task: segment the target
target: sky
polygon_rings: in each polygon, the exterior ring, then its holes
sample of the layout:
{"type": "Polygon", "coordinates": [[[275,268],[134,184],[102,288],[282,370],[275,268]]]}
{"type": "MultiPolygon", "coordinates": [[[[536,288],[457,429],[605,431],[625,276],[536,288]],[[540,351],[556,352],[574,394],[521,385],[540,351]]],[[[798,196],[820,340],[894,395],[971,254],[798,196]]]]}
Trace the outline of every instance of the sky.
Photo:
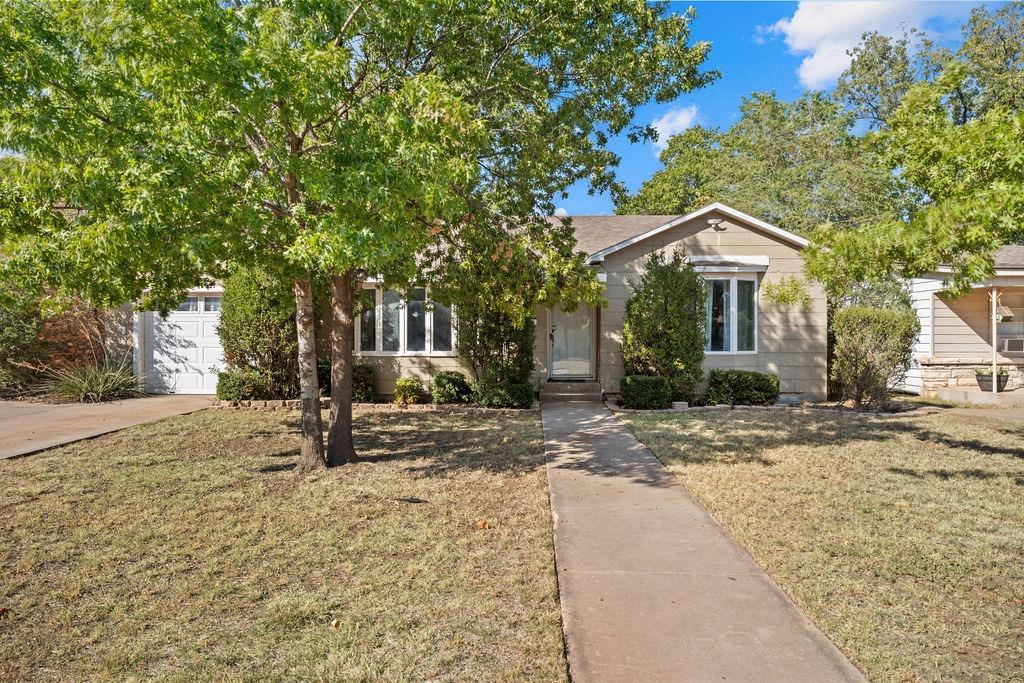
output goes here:
{"type": "MultiPolygon", "coordinates": [[[[794,2],[672,2],[669,11],[683,12],[692,4],[698,14],[692,25],[692,40],[709,40],[713,45],[706,69],[718,69],[722,76],[712,84],[669,103],[641,106],[633,122],[654,125],[662,135],[658,143],[631,143],[623,136],[612,141],[609,148],[623,159],[616,173],[632,192],[662,166],[657,158],[667,136],[697,124],[727,129],[738,118],[741,99],[755,91],[774,90],[781,98],[792,100],[808,89],[831,91],[837,78],[850,62],[845,52],[856,44],[864,32],[874,30],[890,35],[900,34],[904,26],[924,30],[935,40],[955,47],[960,37],[960,26],[979,2],[873,1],[806,1],[794,2]]],[[[583,182],[571,188],[567,199],[556,198],[556,206],[573,215],[614,213],[609,195],[588,195],[588,186],[583,182]]]]}

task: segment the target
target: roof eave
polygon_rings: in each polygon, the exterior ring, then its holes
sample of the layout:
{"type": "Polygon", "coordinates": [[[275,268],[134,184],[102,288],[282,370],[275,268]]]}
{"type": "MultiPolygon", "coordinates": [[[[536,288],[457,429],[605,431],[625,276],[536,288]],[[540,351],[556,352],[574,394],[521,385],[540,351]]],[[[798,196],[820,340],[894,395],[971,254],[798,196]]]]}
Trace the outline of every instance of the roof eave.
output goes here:
{"type": "Polygon", "coordinates": [[[602,263],[606,256],[650,238],[683,223],[693,220],[713,211],[717,211],[740,221],[744,222],[773,236],[797,246],[802,249],[811,244],[808,240],[795,234],[756,218],[719,202],[715,202],[685,215],[673,218],[662,225],[598,251],[588,256],[587,263],[591,265],[602,263]]]}

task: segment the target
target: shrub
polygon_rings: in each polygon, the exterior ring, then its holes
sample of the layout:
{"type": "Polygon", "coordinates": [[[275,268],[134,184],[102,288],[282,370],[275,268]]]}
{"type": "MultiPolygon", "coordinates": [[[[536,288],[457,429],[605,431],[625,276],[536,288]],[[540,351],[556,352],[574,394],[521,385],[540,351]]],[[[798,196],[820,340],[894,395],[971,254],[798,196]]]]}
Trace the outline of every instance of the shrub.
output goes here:
{"type": "Polygon", "coordinates": [[[473,399],[473,391],[467,379],[462,373],[453,371],[442,371],[435,375],[432,382],[432,399],[435,404],[466,403],[473,399]]]}
{"type": "Polygon", "coordinates": [[[533,369],[536,322],[532,315],[526,314],[520,324],[511,316],[484,303],[472,307],[465,305],[459,308],[456,323],[458,329],[457,348],[459,359],[478,383],[493,384],[519,384],[528,380],[533,369]]]}
{"type": "Polygon", "coordinates": [[[837,310],[833,318],[833,328],[835,341],[832,377],[843,398],[851,399],[858,408],[885,399],[890,386],[903,380],[911,360],[913,345],[921,328],[913,309],[881,309],[857,306],[837,310]]]}
{"type": "Polygon", "coordinates": [[[734,370],[712,369],[709,374],[708,387],[703,400],[708,405],[773,405],[778,401],[780,390],[779,378],[775,375],[743,370],[734,370]]]}
{"type": "Polygon", "coordinates": [[[0,395],[7,393],[19,393],[30,380],[31,373],[24,367],[45,360],[45,355],[42,351],[40,339],[44,324],[44,318],[35,297],[26,292],[17,291],[12,288],[5,292],[0,292],[0,395]]]}
{"type": "Polygon", "coordinates": [[[669,407],[671,400],[671,391],[668,379],[660,376],[640,375],[625,375],[620,382],[620,395],[619,400],[622,406],[631,409],[663,409],[669,407]]]}
{"type": "Polygon", "coordinates": [[[425,392],[421,380],[414,377],[401,377],[396,382],[394,392],[394,403],[403,405],[416,404],[424,402],[425,392]]]}
{"type": "Polygon", "coordinates": [[[509,383],[483,383],[478,385],[475,398],[478,404],[485,407],[498,408],[530,408],[534,401],[534,386],[528,382],[511,382],[509,383]]]}
{"type": "Polygon", "coordinates": [[[37,389],[42,392],[61,399],[80,402],[100,402],[142,396],[142,392],[138,376],[134,372],[129,357],[118,363],[107,361],[95,364],[51,370],[37,389]]]}
{"type": "Polygon", "coordinates": [[[274,388],[263,374],[253,369],[229,369],[218,373],[216,395],[219,400],[269,400],[278,398],[274,388]]]}
{"type": "MultiPolygon", "coordinates": [[[[298,395],[297,339],[294,295],[286,283],[258,269],[240,269],[224,280],[224,292],[218,333],[223,346],[225,361],[229,369],[254,371],[263,378],[260,392],[269,391],[268,399],[292,398],[298,395]]],[[[318,363],[318,375],[322,372],[318,363]]]]}
{"type": "Polygon", "coordinates": [[[366,403],[373,403],[376,399],[375,369],[373,365],[368,363],[355,363],[353,366],[353,376],[352,399],[355,402],[366,403]]]}
{"type": "MultiPolygon", "coordinates": [[[[375,370],[373,364],[354,362],[352,371],[353,375],[352,402],[373,403],[376,398],[375,370]]],[[[331,361],[327,359],[319,359],[317,363],[318,384],[322,395],[331,396],[331,361]]]]}
{"type": "Polygon", "coordinates": [[[632,284],[632,293],[627,301],[623,330],[623,360],[627,375],[661,376],[668,380],[672,399],[692,401],[703,376],[702,366],[706,339],[706,288],[703,278],[685,261],[681,251],[677,251],[667,262],[659,251],[651,255],[646,263],[646,271],[639,284],[632,284]]]}

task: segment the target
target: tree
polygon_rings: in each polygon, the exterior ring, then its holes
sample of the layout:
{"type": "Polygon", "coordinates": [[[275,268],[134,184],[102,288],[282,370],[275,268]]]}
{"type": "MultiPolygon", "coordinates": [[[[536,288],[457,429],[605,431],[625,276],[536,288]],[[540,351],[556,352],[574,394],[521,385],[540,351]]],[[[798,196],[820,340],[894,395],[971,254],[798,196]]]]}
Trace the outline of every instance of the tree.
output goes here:
{"type": "Polygon", "coordinates": [[[622,355],[626,375],[653,375],[667,378],[673,400],[693,401],[703,377],[703,363],[706,341],[706,287],[703,279],[685,259],[682,251],[678,250],[667,261],[661,252],[653,252],[648,259],[640,282],[632,285],[632,292],[626,303],[623,331],[622,355]]]}
{"type": "Polygon", "coordinates": [[[650,128],[629,126],[635,107],[651,99],[668,101],[714,77],[699,71],[710,45],[688,45],[691,14],[669,14],[662,3],[595,1],[585,11],[562,2],[406,0],[390,3],[320,0],[301,2],[188,0],[171,6],[130,2],[15,0],[0,11],[0,145],[24,153],[23,169],[14,179],[39,212],[60,200],[85,209],[81,219],[24,235],[53,284],[79,289],[103,304],[142,298],[144,304],[167,308],[187,287],[236,265],[258,265],[294,284],[304,436],[300,470],[322,464],[310,279],[315,272],[330,278],[333,298],[331,422],[327,447],[330,464],[351,460],[351,352],[354,294],[360,280],[375,276],[391,286],[406,286],[418,277],[430,247],[460,231],[463,217],[487,209],[513,225],[550,208],[550,197],[584,178],[600,189],[614,188],[615,156],[604,147],[610,136],[628,130],[635,139],[647,139],[650,128]]]}
{"type": "Polygon", "coordinates": [[[516,384],[526,382],[534,368],[535,325],[534,314],[537,307],[559,303],[570,311],[579,305],[598,305],[602,300],[603,287],[585,261],[585,254],[576,251],[571,218],[551,222],[535,217],[512,227],[493,217],[482,216],[468,221],[450,243],[439,249],[430,272],[434,297],[456,309],[457,349],[460,359],[478,384],[516,384]]]}
{"type": "Polygon", "coordinates": [[[616,206],[618,213],[682,214],[714,201],[719,201],[805,236],[823,222],[846,227],[895,214],[905,201],[903,188],[880,161],[877,150],[852,134],[853,116],[820,93],[809,93],[788,104],[772,93],[755,93],[741,103],[740,120],[725,132],[697,127],[671,138],[661,157],[664,168],[643,184],[638,193],[616,206]]]}
{"type": "Polygon", "coordinates": [[[948,109],[948,97],[964,84],[964,67],[954,66],[933,84],[924,82],[914,85],[890,120],[889,129],[877,134],[890,166],[928,199],[905,214],[864,226],[856,231],[837,231],[823,225],[814,239],[807,257],[809,274],[826,283],[833,292],[847,290],[852,283],[889,278],[896,274],[909,278],[949,265],[952,270],[947,282],[950,293],[967,292],[973,283],[992,277],[994,252],[1003,244],[1024,241],[1024,112],[997,107],[962,125],[948,109]]]}
{"type": "Polygon", "coordinates": [[[850,51],[851,64],[838,80],[833,96],[860,119],[865,120],[875,129],[886,128],[891,117],[913,85],[920,82],[934,83],[943,72],[959,65],[963,68],[964,78],[951,85],[945,105],[952,119],[961,125],[1000,105],[1015,111],[1024,105],[1024,2],[1010,2],[993,11],[984,6],[973,9],[968,20],[961,28],[963,41],[956,51],[935,44],[919,31],[911,29],[894,38],[873,32],[865,33],[860,43],[850,51]]]}

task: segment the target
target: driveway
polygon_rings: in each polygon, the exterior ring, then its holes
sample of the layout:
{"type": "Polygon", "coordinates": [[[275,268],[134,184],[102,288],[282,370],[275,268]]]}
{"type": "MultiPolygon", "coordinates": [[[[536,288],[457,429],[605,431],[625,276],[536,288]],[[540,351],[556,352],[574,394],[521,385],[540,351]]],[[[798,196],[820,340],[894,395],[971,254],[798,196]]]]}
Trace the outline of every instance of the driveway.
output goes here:
{"type": "Polygon", "coordinates": [[[15,401],[0,401],[0,459],[25,455],[57,446],[119,430],[132,426],[201,410],[210,406],[212,397],[189,395],[166,395],[96,404],[44,404],[15,401]]]}

